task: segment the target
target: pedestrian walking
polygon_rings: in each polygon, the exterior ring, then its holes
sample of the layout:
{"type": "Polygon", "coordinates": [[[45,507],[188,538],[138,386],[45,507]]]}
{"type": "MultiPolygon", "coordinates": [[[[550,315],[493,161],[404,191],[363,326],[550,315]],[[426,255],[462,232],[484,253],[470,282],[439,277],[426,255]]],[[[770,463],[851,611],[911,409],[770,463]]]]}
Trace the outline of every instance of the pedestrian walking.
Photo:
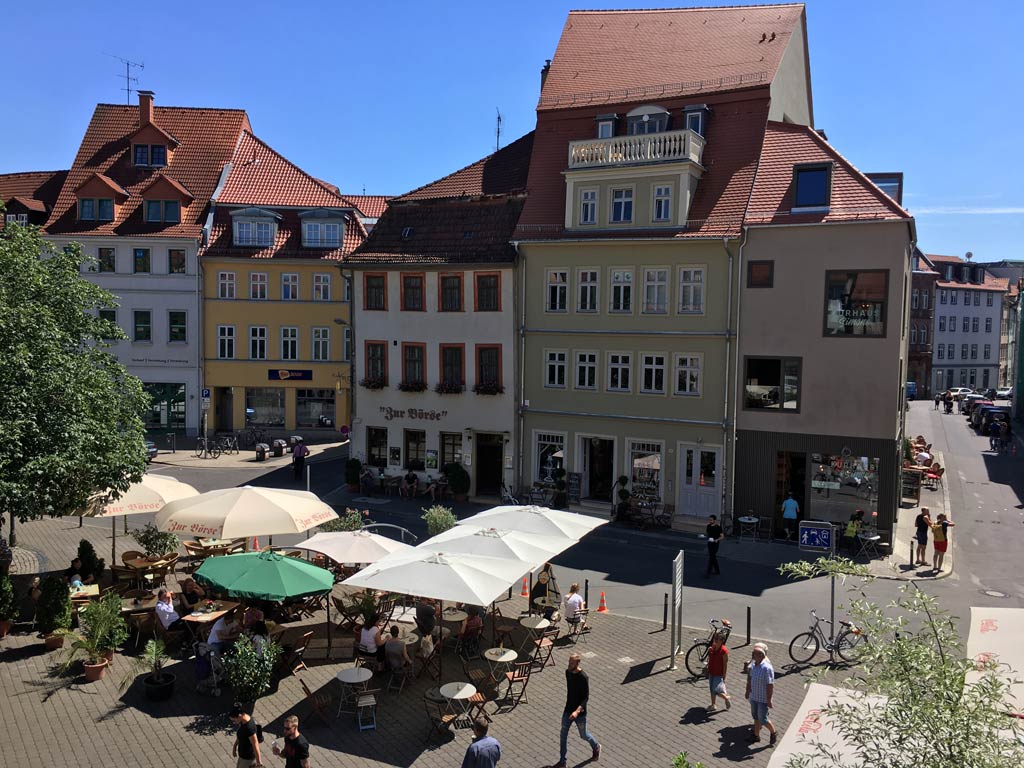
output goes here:
{"type": "Polygon", "coordinates": [[[767,646],[763,643],[755,643],[748,672],[745,697],[749,700],[753,721],[753,728],[748,742],[755,743],[760,741],[761,728],[766,726],[770,734],[769,744],[774,746],[777,739],[776,729],[769,718],[769,709],[773,708],[774,669],[767,657],[767,646]]]}
{"type": "Polygon", "coordinates": [[[933,536],[933,547],[934,551],[933,560],[933,568],[935,572],[942,572],[943,559],[948,547],[948,528],[956,524],[949,522],[945,513],[940,513],[935,522],[931,524],[931,528],[933,536]]]}
{"type": "Polygon", "coordinates": [[[988,429],[990,445],[990,450],[997,451],[999,446],[1000,432],[1000,427],[997,421],[994,420],[990,422],[988,429]]]}
{"type": "Polygon", "coordinates": [[[488,735],[489,724],[485,717],[477,717],[473,723],[474,740],[467,749],[462,763],[461,768],[495,768],[500,760],[501,754],[500,744],[495,738],[488,735]]]}
{"type": "Polygon", "coordinates": [[[783,522],[785,533],[785,537],[787,541],[796,535],[798,523],[798,518],[800,510],[799,504],[795,498],[793,492],[789,492],[782,505],[783,518],[783,522]]]}
{"type": "Polygon", "coordinates": [[[720,570],[717,555],[720,543],[724,538],[724,532],[715,515],[710,515],[708,519],[708,523],[706,527],[706,532],[708,552],[708,562],[705,577],[709,577],[711,574],[720,575],[720,570]]]}
{"type": "Polygon", "coordinates": [[[310,452],[308,448],[300,437],[296,442],[292,454],[292,458],[294,477],[295,481],[301,481],[304,470],[306,459],[310,452]]]}
{"type": "Polygon", "coordinates": [[[717,697],[721,697],[725,703],[726,710],[731,709],[731,699],[727,692],[726,683],[729,650],[724,644],[724,637],[722,633],[716,633],[712,640],[711,646],[708,653],[707,666],[711,703],[707,711],[712,712],[717,711],[716,702],[717,697]]]}
{"type": "Polygon", "coordinates": [[[259,738],[260,731],[257,724],[249,714],[239,704],[235,704],[229,713],[229,718],[236,730],[235,740],[232,749],[232,757],[237,759],[237,768],[262,768],[262,759],[259,738]]]}
{"type": "Polygon", "coordinates": [[[915,519],[915,537],[917,544],[915,561],[915,565],[927,565],[926,551],[928,540],[928,533],[931,528],[932,522],[929,509],[922,507],[920,512],[915,519]]]}
{"type": "Polygon", "coordinates": [[[1009,451],[1011,442],[1011,434],[1009,420],[1000,422],[999,433],[999,449],[1000,453],[1007,452],[1009,451]]]}
{"type": "Polygon", "coordinates": [[[589,697],[589,680],[587,675],[580,667],[581,656],[574,652],[569,658],[566,672],[567,696],[561,722],[560,741],[560,760],[549,768],[566,768],[568,731],[575,722],[580,737],[588,743],[592,750],[591,762],[598,762],[602,747],[587,729],[587,709],[589,697]]]}
{"type": "Polygon", "coordinates": [[[941,397],[941,393],[936,392],[934,399],[934,410],[938,411],[940,406],[941,397]]]}
{"type": "Polygon", "coordinates": [[[309,752],[310,746],[308,740],[299,732],[297,716],[291,715],[283,720],[284,738],[284,745],[279,747],[276,739],[272,745],[272,750],[275,755],[281,757],[285,760],[285,768],[309,768],[309,752]]]}

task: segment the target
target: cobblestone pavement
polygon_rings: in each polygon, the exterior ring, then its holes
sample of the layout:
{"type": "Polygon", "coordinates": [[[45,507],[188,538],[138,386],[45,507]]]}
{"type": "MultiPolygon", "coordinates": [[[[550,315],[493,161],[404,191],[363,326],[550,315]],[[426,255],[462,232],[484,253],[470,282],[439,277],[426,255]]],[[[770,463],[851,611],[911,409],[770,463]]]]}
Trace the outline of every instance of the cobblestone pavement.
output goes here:
{"type": "MultiPolygon", "coordinates": [[[[228,688],[218,699],[196,693],[192,660],[176,660],[169,669],[178,676],[174,699],[159,704],[145,701],[136,683],[121,694],[117,685],[130,669],[130,659],[119,653],[105,680],[93,684],[49,675],[60,654],[45,652],[42,641],[23,624],[0,645],[0,714],[8,734],[3,752],[6,765],[149,766],[229,766],[232,740],[224,714],[232,700],[228,688]]],[[[753,750],[745,743],[750,711],[743,699],[742,661],[750,657],[742,637],[734,636],[729,685],[736,701],[731,711],[707,715],[707,682],[690,680],[680,657],[678,671],[667,671],[668,634],[654,624],[613,614],[591,614],[592,634],[577,646],[591,681],[590,729],[602,744],[601,766],[670,766],[672,757],[681,749],[710,766],[738,762],[751,766],[766,766],[772,750],[763,743],[753,750]]],[[[328,725],[311,716],[298,677],[287,677],[256,705],[256,718],[266,726],[267,744],[281,733],[282,718],[294,712],[312,745],[314,766],[414,766],[422,768],[458,765],[471,737],[466,729],[458,729],[456,737],[430,741],[422,694],[438,683],[425,675],[401,693],[378,693],[377,730],[358,732],[353,715],[333,716],[339,690],[335,674],[352,662],[311,661],[301,677],[311,689],[334,697],[328,725]]],[[[510,712],[495,714],[491,731],[503,744],[502,768],[537,768],[557,761],[559,721],[565,693],[563,670],[571,649],[560,645],[554,651],[555,666],[533,674],[527,689],[529,700],[510,712]]],[[[77,528],[77,520],[33,521],[19,528],[20,544],[52,570],[62,567],[82,536],[89,538],[100,553],[109,550],[108,532],[98,527],[77,528]]],[[[803,685],[810,671],[788,669],[785,647],[772,645],[769,650],[779,674],[772,719],[784,731],[803,696],[803,685]]],[[[574,732],[570,734],[570,765],[587,765],[590,751],[574,732]]],[[[445,682],[465,678],[457,656],[445,655],[445,682]]],[[[525,601],[517,596],[499,604],[506,616],[517,616],[525,601]]],[[[378,675],[373,687],[386,687],[386,678],[378,675]]],[[[118,538],[119,552],[134,542],[118,538]]],[[[317,627],[323,632],[322,614],[317,627]]]]}

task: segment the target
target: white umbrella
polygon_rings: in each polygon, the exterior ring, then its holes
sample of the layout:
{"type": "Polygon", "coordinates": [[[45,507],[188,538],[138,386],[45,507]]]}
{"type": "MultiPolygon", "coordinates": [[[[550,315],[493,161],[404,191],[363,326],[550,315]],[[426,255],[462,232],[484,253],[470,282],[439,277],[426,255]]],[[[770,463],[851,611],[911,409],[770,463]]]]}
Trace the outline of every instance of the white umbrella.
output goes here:
{"type": "Polygon", "coordinates": [[[393,592],[473,605],[488,605],[530,571],[530,564],[518,560],[454,553],[448,554],[443,543],[434,547],[432,540],[408,550],[394,552],[345,580],[342,585],[389,592],[393,592]]]}
{"type": "MultiPolygon", "coordinates": [[[[140,481],[133,484],[115,500],[103,504],[101,500],[110,496],[110,490],[96,496],[97,502],[92,505],[86,516],[95,517],[119,517],[137,514],[158,512],[167,504],[173,501],[197,496],[198,492],[195,488],[172,477],[158,474],[145,474],[140,481]]],[[[116,558],[116,521],[112,519],[112,563],[116,558]]]]}
{"type": "Polygon", "coordinates": [[[172,502],[157,514],[156,523],[160,530],[186,535],[227,539],[303,532],[337,517],[333,509],[310,492],[245,486],[211,491],[193,497],[172,502]]]}
{"type": "Polygon", "coordinates": [[[410,545],[367,531],[321,532],[302,543],[294,545],[294,548],[311,550],[322,554],[339,563],[374,563],[391,552],[413,549],[410,545]]]}
{"type": "Polygon", "coordinates": [[[522,561],[533,569],[548,561],[557,554],[573,544],[572,540],[560,536],[555,537],[526,534],[521,532],[502,530],[474,525],[458,525],[431,538],[427,543],[434,548],[452,554],[456,553],[497,557],[522,561]]]}
{"type": "Polygon", "coordinates": [[[474,525],[543,536],[567,538],[577,541],[594,529],[609,522],[603,519],[536,506],[498,506],[459,521],[458,525],[474,525]]]}

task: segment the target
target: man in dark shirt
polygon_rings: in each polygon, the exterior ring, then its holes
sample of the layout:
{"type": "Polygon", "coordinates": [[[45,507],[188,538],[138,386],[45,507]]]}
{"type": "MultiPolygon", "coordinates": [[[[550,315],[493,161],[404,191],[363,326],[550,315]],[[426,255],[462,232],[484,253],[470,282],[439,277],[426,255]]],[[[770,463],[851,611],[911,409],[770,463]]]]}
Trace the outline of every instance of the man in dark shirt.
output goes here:
{"type": "Polygon", "coordinates": [[[705,577],[708,577],[713,574],[719,575],[720,571],[717,556],[719,545],[724,536],[723,529],[719,524],[715,515],[710,515],[708,519],[708,523],[706,527],[706,532],[708,551],[708,562],[705,577]]]}
{"type": "Polygon", "coordinates": [[[574,652],[568,659],[568,667],[566,671],[567,697],[562,719],[560,737],[560,760],[552,768],[566,768],[567,752],[567,738],[571,724],[575,721],[580,737],[589,743],[592,750],[591,762],[598,761],[602,747],[587,729],[587,707],[589,696],[589,678],[580,667],[581,656],[574,652]]]}
{"type": "Polygon", "coordinates": [[[283,723],[284,733],[284,747],[273,746],[273,753],[285,759],[285,768],[309,768],[309,741],[300,734],[298,727],[298,718],[292,714],[286,718],[283,723]]]}
{"type": "Polygon", "coordinates": [[[415,622],[423,636],[432,635],[436,625],[436,608],[433,601],[428,598],[423,598],[416,604],[415,622]]]}
{"type": "Polygon", "coordinates": [[[236,728],[236,739],[232,751],[232,756],[237,758],[237,768],[246,768],[262,766],[262,758],[258,739],[256,722],[252,718],[241,706],[236,704],[229,713],[229,717],[232,723],[236,728]]]}

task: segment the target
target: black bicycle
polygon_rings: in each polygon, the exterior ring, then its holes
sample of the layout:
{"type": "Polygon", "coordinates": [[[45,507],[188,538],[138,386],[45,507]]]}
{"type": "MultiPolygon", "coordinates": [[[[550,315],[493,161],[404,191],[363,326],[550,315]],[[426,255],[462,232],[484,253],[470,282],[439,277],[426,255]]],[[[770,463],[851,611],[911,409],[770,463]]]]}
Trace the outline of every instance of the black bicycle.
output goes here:
{"type": "Polygon", "coordinates": [[[703,677],[706,673],[707,661],[712,641],[716,634],[721,634],[723,638],[723,644],[728,641],[732,626],[728,619],[713,619],[709,621],[711,628],[707,637],[703,639],[695,638],[693,644],[686,653],[685,660],[685,665],[690,674],[694,677],[703,677]]]}
{"type": "Polygon", "coordinates": [[[827,652],[835,652],[844,660],[848,662],[856,661],[863,646],[868,642],[867,635],[850,622],[841,620],[840,624],[843,628],[836,637],[833,645],[820,627],[823,622],[831,625],[831,621],[817,616],[816,611],[810,610],[814,621],[807,632],[801,633],[793,638],[789,646],[789,654],[792,660],[798,664],[807,664],[823,645],[827,652]]]}
{"type": "Polygon", "coordinates": [[[237,436],[238,444],[249,449],[257,444],[267,442],[267,432],[262,428],[253,426],[249,426],[248,428],[239,432],[237,436]]]}
{"type": "Polygon", "coordinates": [[[221,453],[228,454],[232,453],[236,454],[240,453],[239,449],[238,438],[234,435],[220,435],[215,438],[216,444],[221,453]]]}

